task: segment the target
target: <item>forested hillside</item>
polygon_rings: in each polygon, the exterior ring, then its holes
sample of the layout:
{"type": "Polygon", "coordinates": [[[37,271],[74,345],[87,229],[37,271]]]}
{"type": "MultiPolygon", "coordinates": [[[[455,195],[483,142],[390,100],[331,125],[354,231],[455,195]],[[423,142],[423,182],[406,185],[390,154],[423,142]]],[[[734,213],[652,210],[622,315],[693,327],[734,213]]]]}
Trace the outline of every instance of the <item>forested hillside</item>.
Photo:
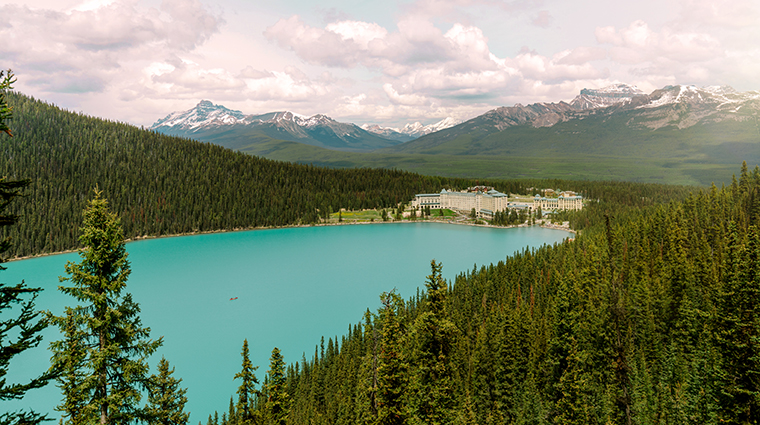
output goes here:
{"type": "Polygon", "coordinates": [[[362,169],[338,170],[266,160],[212,145],[158,134],[121,123],[102,120],[62,110],[52,105],[12,92],[8,96],[9,104],[14,108],[12,121],[8,122],[15,136],[0,138],[0,175],[15,179],[32,180],[25,197],[14,203],[15,213],[21,216],[18,224],[7,231],[15,243],[9,256],[16,256],[59,251],[77,247],[83,209],[97,186],[110,201],[113,209],[120,214],[126,237],[161,235],[201,231],[310,223],[318,221],[318,214],[343,208],[353,209],[395,206],[399,201],[407,201],[418,191],[437,191],[444,185],[468,185],[467,181],[427,177],[399,171],[362,169]]]}
{"type": "MultiPolygon", "coordinates": [[[[9,123],[15,137],[0,138],[0,175],[13,179],[30,179],[31,183],[24,196],[11,206],[22,218],[4,234],[13,238],[14,246],[8,253],[10,257],[52,252],[76,248],[83,209],[97,186],[110,201],[113,210],[120,214],[126,237],[153,236],[203,231],[312,223],[330,210],[390,207],[410,200],[415,193],[440,191],[443,187],[461,189],[475,184],[476,180],[429,177],[388,169],[333,169],[268,160],[236,152],[214,145],[159,134],[122,123],[108,121],[70,112],[17,93],[8,92],[9,104],[14,107],[13,118],[9,123]]],[[[621,183],[522,180],[505,182],[485,182],[504,192],[522,193],[530,187],[561,187],[586,193],[592,196],[645,198],[649,202],[682,195],[687,188],[621,183]]]]}
{"type": "MultiPolygon", "coordinates": [[[[330,338],[318,346],[313,358],[292,364],[287,371],[287,385],[275,396],[287,406],[287,424],[437,424],[452,423],[475,424],[608,424],[757,423],[760,419],[760,276],[760,170],[743,168],[739,180],[727,187],[699,191],[682,201],[645,207],[601,202],[571,217],[587,228],[575,241],[522,253],[497,264],[462,274],[452,282],[444,282],[434,261],[426,292],[404,300],[396,294],[382,294],[383,307],[338,340],[330,338]]],[[[284,423],[271,420],[269,387],[265,383],[257,401],[264,423],[284,423]]],[[[210,423],[242,423],[233,404],[227,413],[210,423]]]]}

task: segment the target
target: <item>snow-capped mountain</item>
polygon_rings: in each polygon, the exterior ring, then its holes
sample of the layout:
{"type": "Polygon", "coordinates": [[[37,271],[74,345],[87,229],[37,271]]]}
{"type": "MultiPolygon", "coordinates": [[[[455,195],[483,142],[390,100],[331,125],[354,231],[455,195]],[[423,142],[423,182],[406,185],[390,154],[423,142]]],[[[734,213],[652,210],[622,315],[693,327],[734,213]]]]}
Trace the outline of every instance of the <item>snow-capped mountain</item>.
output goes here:
{"type": "MultiPolygon", "coordinates": [[[[600,89],[585,89],[571,102],[519,104],[509,107],[500,107],[458,125],[427,135],[408,143],[393,147],[393,151],[418,152],[432,152],[438,146],[454,141],[463,134],[477,135],[477,140],[519,125],[535,128],[553,127],[564,122],[578,128],[573,134],[601,132],[607,122],[614,122],[616,135],[622,137],[624,131],[653,130],[665,128],[680,130],[695,126],[703,126],[725,122],[753,123],[760,118],[760,91],[738,92],[727,86],[698,87],[690,85],[675,85],[656,90],[649,94],[645,94],[633,86],[618,84],[600,89]]],[[[523,139],[521,143],[529,143],[529,139],[523,139]]]]}
{"type": "Polygon", "coordinates": [[[428,134],[455,126],[461,122],[449,117],[432,124],[424,125],[418,121],[413,123],[408,123],[401,128],[383,127],[375,124],[373,125],[366,124],[361,126],[363,129],[389,139],[398,140],[406,142],[428,134]]]}
{"type": "Polygon", "coordinates": [[[609,106],[623,102],[630,102],[634,97],[646,94],[640,90],[635,86],[630,86],[626,84],[615,84],[599,89],[589,89],[585,88],[581,90],[580,94],[571,101],[570,105],[577,109],[581,110],[592,109],[609,106]]]}
{"type": "Polygon", "coordinates": [[[247,115],[239,111],[229,109],[221,105],[216,105],[207,100],[203,100],[194,107],[186,111],[174,112],[155,122],[149,129],[173,136],[186,137],[217,144],[234,149],[239,149],[256,142],[272,140],[281,140],[297,142],[330,149],[350,151],[367,151],[394,145],[400,142],[381,137],[350,123],[340,123],[327,116],[319,114],[309,117],[288,111],[272,112],[259,115],[247,115]]]}
{"type": "Polygon", "coordinates": [[[241,111],[232,110],[220,105],[215,105],[211,102],[207,100],[202,100],[193,108],[186,111],[174,112],[155,122],[150,128],[163,133],[172,132],[195,132],[210,128],[228,126],[243,123],[246,117],[241,111]]]}
{"type": "Polygon", "coordinates": [[[675,85],[656,90],[647,96],[635,98],[625,110],[631,110],[635,118],[629,125],[656,129],[668,126],[672,126],[682,129],[699,124],[720,122],[728,120],[741,121],[757,118],[760,113],[760,91],[739,92],[728,86],[718,86],[698,87],[691,85],[675,85]]]}

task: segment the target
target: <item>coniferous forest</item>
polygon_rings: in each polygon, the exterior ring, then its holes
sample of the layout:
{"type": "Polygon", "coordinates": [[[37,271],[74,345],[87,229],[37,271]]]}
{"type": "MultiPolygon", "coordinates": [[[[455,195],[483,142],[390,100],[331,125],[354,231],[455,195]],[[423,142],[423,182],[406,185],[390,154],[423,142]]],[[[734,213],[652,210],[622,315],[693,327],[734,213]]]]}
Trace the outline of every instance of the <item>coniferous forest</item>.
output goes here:
{"type": "MultiPolygon", "coordinates": [[[[397,293],[382,294],[383,307],[349,329],[348,334],[319,346],[311,359],[293,363],[287,371],[287,391],[290,402],[287,423],[298,424],[504,424],[671,424],[758,423],[760,412],[760,169],[749,172],[743,167],[740,179],[728,187],[698,191],[682,201],[642,208],[595,206],[574,214],[573,219],[592,222],[576,240],[523,253],[498,264],[460,274],[453,283],[440,280],[440,264],[433,262],[424,293],[404,301],[397,293]]],[[[238,423],[233,408],[228,423],[238,423]]]]}
{"type": "Polygon", "coordinates": [[[341,208],[356,209],[389,206],[411,199],[415,192],[438,189],[442,184],[458,184],[452,180],[428,177],[392,170],[337,170],[272,161],[250,156],[214,145],[157,134],[126,124],[98,119],[62,110],[54,106],[10,91],[7,98],[13,109],[14,138],[1,138],[0,174],[15,179],[31,180],[25,199],[17,200],[14,212],[23,218],[8,233],[16,243],[8,255],[15,256],[53,252],[75,248],[82,221],[82,212],[96,187],[109,199],[113,210],[119,214],[127,238],[219,230],[315,223],[320,216],[341,208]]]}
{"type": "MultiPolygon", "coordinates": [[[[12,257],[61,251],[79,247],[78,231],[82,223],[82,212],[96,187],[120,217],[126,239],[194,232],[315,223],[322,217],[340,209],[393,208],[401,202],[408,202],[416,193],[439,192],[443,187],[460,189],[483,183],[470,180],[427,176],[387,169],[333,169],[281,162],[255,157],[210,144],[158,134],[126,124],[99,119],[63,110],[52,105],[14,92],[7,92],[8,103],[13,109],[12,126],[15,136],[0,138],[0,175],[11,179],[30,180],[25,196],[11,205],[11,211],[21,217],[16,225],[3,230],[3,236],[10,236],[15,244],[5,255],[12,257]]],[[[690,188],[623,183],[576,182],[526,180],[486,183],[504,192],[523,193],[530,187],[562,187],[586,193],[590,198],[621,199],[636,202],[656,202],[685,194],[690,188]]]]}
{"type": "MultiPolygon", "coordinates": [[[[486,182],[502,191],[523,192],[535,187],[561,187],[582,192],[590,201],[584,210],[559,214],[580,232],[574,240],[521,253],[496,264],[465,272],[450,282],[441,278],[443,265],[431,260],[431,271],[418,294],[382,293],[382,307],[348,328],[346,335],[321,341],[312,358],[287,359],[274,347],[269,365],[251,365],[244,341],[238,392],[208,420],[209,425],[266,424],[745,424],[760,423],[760,169],[744,165],[731,185],[703,189],[628,183],[552,181],[486,182]],[[268,369],[256,378],[256,367],[268,369]]],[[[104,213],[118,253],[123,252],[123,237],[317,222],[326,210],[391,207],[417,193],[484,183],[423,176],[391,170],[336,170],[264,160],[206,144],[154,134],[128,125],[90,118],[11,92],[13,138],[1,137],[1,172],[13,180],[30,179],[25,198],[13,201],[20,220],[5,233],[13,238],[16,256],[75,248],[80,242],[83,212],[96,187],[109,200],[114,217],[104,213]]],[[[140,395],[125,383],[126,394],[115,403],[131,414],[122,417],[125,423],[164,416],[160,423],[185,423],[188,416],[181,414],[184,394],[164,359],[158,375],[143,379],[147,372],[140,364],[129,371],[144,386],[152,407],[141,410],[130,404],[140,395]]],[[[78,375],[81,354],[62,345],[80,337],[74,325],[60,348],[74,357],[63,359],[58,382],[77,382],[73,410],[86,402],[87,380],[78,375]]],[[[118,328],[114,335],[142,337],[137,307],[127,302],[123,310],[132,334],[118,328]]],[[[82,323],[73,316],[53,318],[61,326],[82,323]]],[[[94,302],[104,304],[103,294],[97,294],[94,302]]]]}

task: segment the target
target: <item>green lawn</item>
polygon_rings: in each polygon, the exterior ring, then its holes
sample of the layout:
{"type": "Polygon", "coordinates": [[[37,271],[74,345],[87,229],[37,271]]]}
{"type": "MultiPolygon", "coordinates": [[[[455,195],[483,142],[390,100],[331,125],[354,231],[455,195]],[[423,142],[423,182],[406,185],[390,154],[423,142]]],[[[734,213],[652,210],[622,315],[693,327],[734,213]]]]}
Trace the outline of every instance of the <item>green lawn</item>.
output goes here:
{"type": "Polygon", "coordinates": [[[429,216],[433,218],[437,218],[444,217],[442,218],[451,217],[455,217],[458,215],[449,209],[432,209],[431,211],[431,216],[429,216]]]}
{"type": "Polygon", "coordinates": [[[347,211],[337,212],[330,215],[330,222],[338,222],[341,217],[344,222],[361,222],[382,221],[379,211],[375,210],[366,210],[364,211],[347,211]]]}

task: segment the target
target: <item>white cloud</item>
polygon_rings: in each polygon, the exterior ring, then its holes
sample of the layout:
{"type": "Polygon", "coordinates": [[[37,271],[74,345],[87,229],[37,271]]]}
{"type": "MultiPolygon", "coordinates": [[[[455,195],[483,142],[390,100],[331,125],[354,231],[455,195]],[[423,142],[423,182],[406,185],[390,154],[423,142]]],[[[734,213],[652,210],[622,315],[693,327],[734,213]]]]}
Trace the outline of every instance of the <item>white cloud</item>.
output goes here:
{"type": "Polygon", "coordinates": [[[423,105],[429,102],[422,96],[414,94],[399,94],[393,87],[391,83],[387,83],[383,85],[383,89],[390,100],[393,104],[397,104],[410,106],[415,105],[423,105]]]}
{"type": "Polygon", "coordinates": [[[692,31],[677,31],[665,26],[661,31],[652,31],[646,22],[639,20],[620,30],[613,27],[597,28],[596,33],[598,42],[605,44],[611,44],[610,54],[613,59],[622,63],[638,63],[655,61],[662,58],[669,59],[683,63],[704,61],[723,56],[724,51],[719,40],[709,34],[692,31]]]}
{"type": "Polygon", "coordinates": [[[11,58],[18,74],[24,74],[26,81],[49,92],[99,92],[136,71],[133,65],[135,61],[154,62],[195,48],[218,30],[223,21],[210,13],[196,0],[163,0],[160,10],[140,7],[136,1],[92,2],[66,12],[47,9],[35,9],[11,4],[0,6],[0,37],[5,41],[0,46],[0,57],[11,58]]]}
{"type": "Polygon", "coordinates": [[[338,34],[345,41],[350,40],[357,44],[360,49],[368,49],[370,42],[376,39],[381,39],[387,36],[387,30],[374,23],[370,23],[354,21],[339,21],[327,25],[325,30],[338,34]]]}
{"type": "Polygon", "coordinates": [[[696,24],[704,26],[718,26],[730,28],[740,28],[744,27],[757,26],[760,16],[760,5],[754,0],[682,0],[680,18],[683,24],[696,24]]]}
{"type": "Polygon", "coordinates": [[[546,80],[545,84],[556,84],[567,80],[600,78],[604,74],[581,59],[603,57],[604,53],[591,49],[575,52],[574,58],[568,58],[571,52],[554,59],[531,53],[522,53],[513,58],[499,58],[490,51],[488,39],[480,28],[455,22],[445,33],[427,19],[414,15],[398,21],[396,32],[388,31],[374,23],[351,21],[343,21],[327,25],[324,29],[307,25],[297,16],[281,20],[265,31],[267,37],[281,46],[291,50],[304,60],[315,65],[349,68],[359,65],[382,72],[386,80],[382,90],[392,104],[410,106],[424,105],[434,99],[444,102],[467,98],[498,98],[505,89],[523,86],[521,80],[546,80]]]}
{"type": "Polygon", "coordinates": [[[655,0],[612,8],[585,10],[580,2],[569,5],[543,0],[416,0],[372,6],[370,15],[365,6],[326,3],[317,20],[304,5],[252,6],[244,0],[221,0],[210,7],[209,0],[25,0],[22,5],[0,3],[0,68],[12,67],[19,77],[18,89],[48,100],[69,102],[62,107],[91,107],[90,113],[145,123],[176,109],[187,109],[203,97],[250,113],[289,109],[305,114],[325,113],[338,119],[430,122],[451,115],[463,120],[501,105],[572,99],[583,87],[599,87],[620,81],[637,85],[646,91],[668,84],[730,84],[744,90],[760,88],[760,53],[755,40],[760,39],[760,4],[755,0],[667,0],[654,12],[655,0]]]}

